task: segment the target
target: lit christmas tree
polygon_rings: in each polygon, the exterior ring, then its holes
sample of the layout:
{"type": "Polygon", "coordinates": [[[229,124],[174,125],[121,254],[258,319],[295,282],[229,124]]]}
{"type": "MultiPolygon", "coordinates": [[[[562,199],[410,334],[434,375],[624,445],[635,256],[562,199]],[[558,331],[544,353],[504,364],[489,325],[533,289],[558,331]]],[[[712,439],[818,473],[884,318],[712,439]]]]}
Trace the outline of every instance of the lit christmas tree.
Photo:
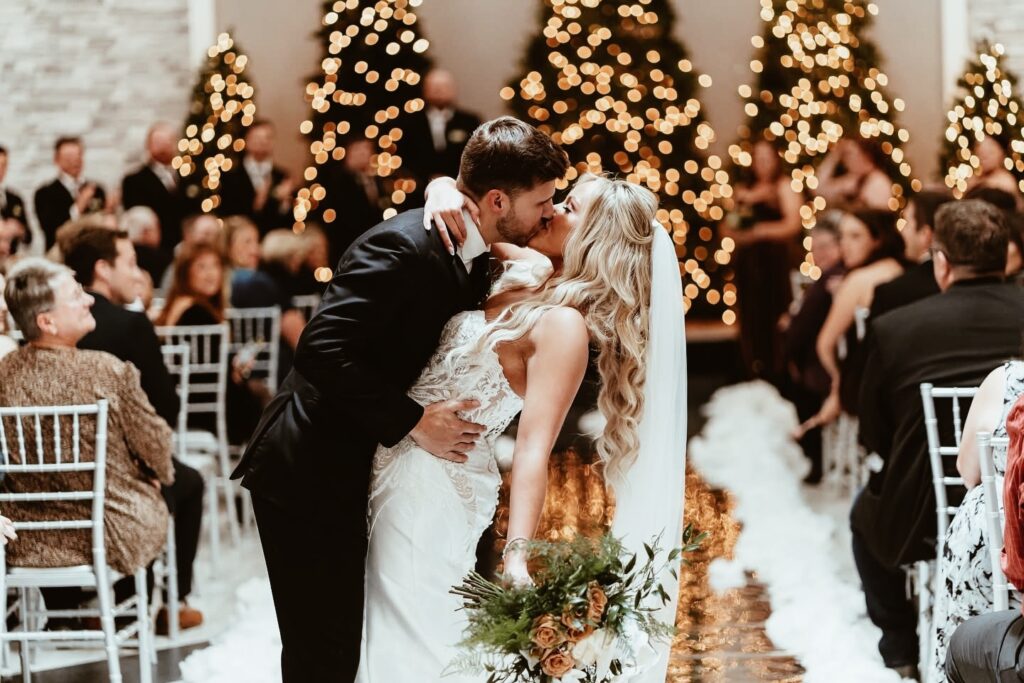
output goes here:
{"type": "Polygon", "coordinates": [[[1016,178],[1020,189],[1024,192],[1024,131],[1022,127],[1022,101],[1013,92],[1018,79],[1004,67],[1004,47],[999,44],[980,43],[976,57],[970,61],[965,72],[958,82],[959,93],[955,103],[947,115],[948,124],[940,162],[945,172],[945,182],[959,198],[967,188],[969,180],[980,170],[980,162],[973,149],[977,142],[989,136],[997,140],[1007,154],[1005,166],[1016,178]]]}
{"type": "MultiPolygon", "coordinates": [[[[909,132],[895,124],[895,114],[905,108],[901,99],[892,99],[885,91],[889,78],[879,69],[878,49],[863,36],[878,11],[876,5],[866,0],[761,0],[761,18],[764,23],[764,33],[751,39],[758,52],[750,64],[757,84],[739,86],[748,120],[741,130],[741,142],[730,146],[730,155],[738,168],[751,166],[750,148],[757,135],[774,144],[797,192],[818,187],[814,168],[843,136],[857,135],[878,141],[887,161],[882,169],[893,181],[890,207],[896,211],[903,206],[908,191],[920,189],[920,182],[913,179],[902,147],[909,139],[909,132]]],[[[825,200],[819,196],[802,208],[801,215],[805,229],[814,226],[815,213],[825,208],[825,200]]]]}
{"type": "Polygon", "coordinates": [[[209,48],[207,59],[194,90],[192,105],[185,125],[184,138],[179,141],[179,156],[174,159],[173,166],[183,177],[187,195],[200,201],[202,212],[212,212],[220,203],[218,192],[221,174],[230,170],[244,148],[245,129],[255,120],[254,87],[243,79],[248,60],[227,32],[218,36],[217,43],[209,48]]]}
{"type": "MultiPolygon", "coordinates": [[[[345,156],[344,137],[351,135],[363,136],[376,142],[378,150],[372,162],[376,175],[384,179],[391,208],[385,211],[386,218],[397,214],[397,209],[416,188],[416,181],[402,175],[402,116],[423,109],[421,80],[431,65],[425,53],[430,44],[418,31],[415,9],[423,0],[336,0],[325,3],[320,33],[325,52],[319,75],[306,86],[306,98],[312,109],[311,118],[301,123],[300,131],[309,138],[313,162],[303,173],[308,186],[299,191],[294,214],[298,231],[326,195],[326,188],[317,181],[324,164],[340,162],[345,156]]],[[[326,223],[334,222],[336,215],[329,209],[316,217],[326,223]]]]}
{"type": "Polygon", "coordinates": [[[541,7],[542,32],[529,46],[524,62],[525,74],[500,91],[518,117],[531,122],[564,146],[574,164],[566,179],[570,182],[584,172],[614,172],[657,193],[662,204],[657,218],[672,231],[686,279],[684,286],[685,305],[705,314],[719,315],[729,324],[734,322],[735,287],[726,281],[731,275],[726,267],[732,255],[717,242],[714,227],[723,216],[723,204],[731,195],[728,176],[719,157],[706,154],[715,134],[704,117],[698,89],[712,84],[708,76],[696,74],[683,46],[671,37],[675,14],[668,0],[544,0],[541,7]]]}

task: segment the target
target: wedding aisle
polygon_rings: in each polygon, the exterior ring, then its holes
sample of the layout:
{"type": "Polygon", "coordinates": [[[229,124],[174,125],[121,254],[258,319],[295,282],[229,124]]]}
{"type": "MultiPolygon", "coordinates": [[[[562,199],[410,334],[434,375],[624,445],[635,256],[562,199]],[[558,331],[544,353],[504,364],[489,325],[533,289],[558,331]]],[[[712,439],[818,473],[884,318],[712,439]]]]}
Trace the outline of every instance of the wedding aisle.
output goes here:
{"type": "MultiPolygon", "coordinates": [[[[875,649],[879,633],[866,618],[864,604],[850,556],[846,516],[850,502],[826,486],[813,489],[800,485],[807,463],[787,435],[797,420],[791,408],[768,384],[750,383],[720,389],[704,408],[706,421],[700,435],[690,440],[686,509],[687,520],[712,534],[681,575],[680,604],[669,680],[675,683],[711,683],[751,681],[896,683],[899,679],[883,665],[875,649]]],[[[182,683],[279,683],[279,641],[268,582],[258,575],[236,584],[234,615],[206,649],[194,653],[181,665],[182,683]]]]}
{"type": "Polygon", "coordinates": [[[764,584],[772,612],[764,623],[766,634],[777,647],[793,654],[805,669],[804,682],[896,683],[900,678],[885,667],[877,653],[878,630],[868,620],[850,550],[847,517],[850,501],[824,484],[814,490],[800,484],[808,464],[788,435],[797,423],[795,412],[768,384],[757,382],[727,387],[716,392],[704,409],[707,421],[700,436],[690,441],[690,465],[713,487],[727,489],[735,504],[732,512],[741,528],[731,559],[724,556],[709,566],[709,581],[727,595],[743,584],[745,571],[764,584]]]}

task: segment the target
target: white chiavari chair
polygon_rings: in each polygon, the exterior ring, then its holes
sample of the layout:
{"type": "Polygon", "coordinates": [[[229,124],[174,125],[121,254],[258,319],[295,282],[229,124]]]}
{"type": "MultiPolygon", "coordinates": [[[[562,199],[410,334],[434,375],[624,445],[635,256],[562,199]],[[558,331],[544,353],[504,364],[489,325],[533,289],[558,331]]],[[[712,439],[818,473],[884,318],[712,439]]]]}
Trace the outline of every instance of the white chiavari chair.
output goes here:
{"type": "Polygon", "coordinates": [[[232,355],[250,349],[253,353],[250,377],[265,381],[270,394],[276,394],[279,378],[281,323],[281,309],[275,306],[254,308],[231,308],[226,311],[226,320],[230,327],[230,343],[229,348],[232,355]]]}
{"type": "Polygon", "coordinates": [[[312,317],[321,301],[321,295],[317,294],[311,294],[307,295],[300,295],[292,297],[291,302],[293,307],[303,313],[305,320],[309,321],[312,317]]]}
{"type": "Polygon", "coordinates": [[[8,565],[5,549],[0,545],[0,614],[7,613],[7,588],[19,591],[20,625],[14,631],[0,630],[0,640],[19,643],[23,681],[31,681],[30,643],[62,641],[103,641],[111,683],[121,683],[119,648],[134,638],[139,650],[140,682],[152,682],[153,636],[148,606],[145,566],[133,571],[136,595],[115,605],[112,586],[121,576],[106,564],[104,517],[108,405],[104,399],[89,405],[0,408],[0,448],[3,456],[0,473],[16,492],[0,493],[0,501],[20,536],[42,531],[58,533],[87,530],[91,533],[92,563],[69,567],[45,568],[8,565]],[[95,589],[100,609],[50,610],[40,607],[36,590],[45,587],[73,587],[95,589]],[[65,513],[60,519],[45,521],[19,521],[18,503],[62,502],[65,513]],[[36,481],[69,474],[91,476],[91,489],[57,490],[51,486],[40,486],[44,490],[28,491],[32,484],[11,486],[15,482],[36,481]],[[41,628],[46,617],[76,617],[99,616],[101,630],[47,631],[41,628]],[[92,459],[84,459],[81,446],[91,435],[92,459]],[[115,617],[133,617],[131,623],[117,631],[115,617]],[[67,506],[70,501],[82,505],[78,514],[67,506]]]}
{"type": "MultiPolygon", "coordinates": [[[[960,401],[971,401],[977,393],[977,388],[934,387],[931,383],[922,383],[920,387],[928,449],[928,454],[936,505],[937,532],[936,541],[936,558],[943,557],[945,536],[952,518],[959,507],[951,503],[951,492],[959,499],[965,491],[964,480],[959,476],[946,473],[954,468],[945,464],[950,461],[954,463],[959,451],[962,434],[963,418],[967,414],[960,401]],[[945,435],[952,438],[952,444],[943,445],[936,404],[936,400],[949,401],[951,415],[950,432],[945,435]]],[[[913,587],[918,597],[918,632],[921,649],[920,670],[931,670],[931,659],[934,651],[931,645],[931,619],[935,602],[943,598],[945,591],[938,590],[945,578],[941,574],[941,561],[916,561],[913,573],[913,587]]]]}
{"type": "MultiPolygon", "coordinates": [[[[218,563],[220,548],[220,517],[217,497],[221,495],[225,504],[228,527],[233,540],[237,543],[240,538],[240,529],[234,509],[234,488],[229,478],[231,472],[227,432],[226,405],[229,341],[229,329],[226,323],[215,325],[191,326],[164,326],[156,328],[157,334],[165,344],[188,346],[188,386],[185,402],[188,417],[209,415],[214,421],[214,431],[187,429],[183,440],[184,446],[179,452],[179,459],[204,474],[207,492],[207,519],[213,563],[218,563]]],[[[174,367],[168,366],[172,374],[177,374],[174,367]]]]}
{"type": "MultiPolygon", "coordinates": [[[[859,423],[858,418],[843,411],[833,425],[827,425],[823,432],[823,464],[826,481],[843,492],[851,495],[866,483],[869,475],[869,461],[864,450],[859,443],[859,423]]],[[[869,308],[859,307],[855,311],[854,323],[857,339],[862,342],[866,335],[869,308]]],[[[849,352],[846,337],[839,339],[837,354],[841,364],[847,359],[849,352]]]]}
{"type": "Polygon", "coordinates": [[[977,436],[982,489],[985,511],[985,536],[992,574],[993,598],[993,611],[1003,611],[1009,609],[1009,599],[1011,587],[1002,569],[1001,556],[1005,518],[1003,502],[1003,477],[997,474],[994,463],[996,452],[1002,452],[1004,456],[1009,444],[1008,438],[994,438],[988,432],[979,432],[977,436]]]}

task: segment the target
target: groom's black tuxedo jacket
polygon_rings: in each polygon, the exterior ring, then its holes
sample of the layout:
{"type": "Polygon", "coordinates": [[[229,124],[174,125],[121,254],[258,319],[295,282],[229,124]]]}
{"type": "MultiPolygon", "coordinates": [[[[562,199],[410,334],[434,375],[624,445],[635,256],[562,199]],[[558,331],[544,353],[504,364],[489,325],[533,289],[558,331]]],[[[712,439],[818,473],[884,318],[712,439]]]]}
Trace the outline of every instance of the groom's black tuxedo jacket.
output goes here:
{"type": "Polygon", "coordinates": [[[308,505],[325,514],[352,514],[364,532],[369,470],[377,445],[393,446],[409,433],[422,416],[423,408],[406,395],[436,348],[445,322],[458,312],[479,306],[488,286],[488,254],[477,258],[469,275],[459,256],[449,256],[436,230],[424,231],[422,210],[410,210],[376,226],[355,240],[344,254],[318,308],[302,334],[295,353],[294,366],[263,415],[232,478],[242,478],[242,485],[256,495],[285,508],[308,505]]]}

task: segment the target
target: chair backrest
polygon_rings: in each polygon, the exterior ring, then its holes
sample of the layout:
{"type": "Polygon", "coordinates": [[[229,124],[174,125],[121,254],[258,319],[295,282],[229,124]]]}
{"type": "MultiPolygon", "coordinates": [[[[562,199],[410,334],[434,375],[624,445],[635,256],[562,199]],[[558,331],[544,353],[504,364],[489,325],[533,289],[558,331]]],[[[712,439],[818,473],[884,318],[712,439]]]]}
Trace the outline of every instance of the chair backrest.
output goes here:
{"type": "Polygon", "coordinates": [[[213,325],[189,326],[162,326],[155,329],[163,344],[188,346],[188,390],[184,400],[188,415],[213,414],[218,422],[218,429],[226,435],[226,413],[225,408],[228,366],[229,336],[228,325],[224,323],[213,325]]]}
{"type": "Polygon", "coordinates": [[[30,478],[37,483],[42,475],[56,475],[78,473],[92,474],[92,490],[54,490],[51,486],[39,491],[0,492],[0,504],[17,531],[53,531],[92,530],[93,561],[98,566],[105,566],[103,519],[105,488],[108,404],[105,399],[94,404],[60,406],[0,407],[0,478],[12,481],[23,475],[35,475],[30,478]],[[18,509],[11,504],[78,501],[91,503],[88,516],[76,515],[76,505],[53,506],[55,513],[66,513],[62,518],[44,521],[18,521],[18,509]],[[89,449],[81,449],[87,420],[93,420],[91,459],[87,459],[89,449]]]}
{"type": "Polygon", "coordinates": [[[992,438],[991,433],[979,432],[977,436],[981,482],[985,512],[985,523],[984,530],[992,574],[993,596],[993,611],[1008,610],[1010,586],[1002,570],[1001,559],[1001,552],[1003,548],[1003,529],[1005,522],[1005,515],[1003,503],[1003,480],[996,474],[994,463],[996,453],[1000,451],[1005,452],[1009,445],[1009,438],[992,438]]]}
{"type": "Polygon", "coordinates": [[[255,352],[249,376],[265,380],[270,393],[276,393],[278,384],[278,375],[280,360],[281,308],[275,306],[254,308],[231,308],[226,311],[226,319],[230,327],[230,353],[237,354],[247,347],[255,352]]]}
{"type": "Polygon", "coordinates": [[[948,475],[944,459],[951,459],[954,463],[960,447],[964,412],[961,407],[961,400],[972,400],[977,392],[977,388],[951,388],[935,387],[928,382],[920,385],[931,472],[936,501],[937,529],[937,556],[941,557],[945,535],[952,517],[956,512],[958,506],[950,504],[949,492],[951,488],[961,494],[964,490],[964,479],[959,476],[948,475]],[[952,435],[953,443],[943,446],[936,407],[936,399],[948,399],[951,404],[952,435]]]}
{"type": "Polygon", "coordinates": [[[187,431],[187,425],[190,383],[190,369],[189,365],[190,347],[185,344],[166,344],[161,346],[161,350],[165,364],[169,372],[176,382],[176,388],[179,399],[179,410],[176,422],[173,426],[176,442],[176,449],[180,459],[186,452],[184,436],[187,431]]]}
{"type": "Polygon", "coordinates": [[[302,312],[307,321],[311,319],[321,301],[321,295],[317,294],[310,294],[308,295],[301,295],[292,297],[291,304],[297,309],[302,312]]]}

